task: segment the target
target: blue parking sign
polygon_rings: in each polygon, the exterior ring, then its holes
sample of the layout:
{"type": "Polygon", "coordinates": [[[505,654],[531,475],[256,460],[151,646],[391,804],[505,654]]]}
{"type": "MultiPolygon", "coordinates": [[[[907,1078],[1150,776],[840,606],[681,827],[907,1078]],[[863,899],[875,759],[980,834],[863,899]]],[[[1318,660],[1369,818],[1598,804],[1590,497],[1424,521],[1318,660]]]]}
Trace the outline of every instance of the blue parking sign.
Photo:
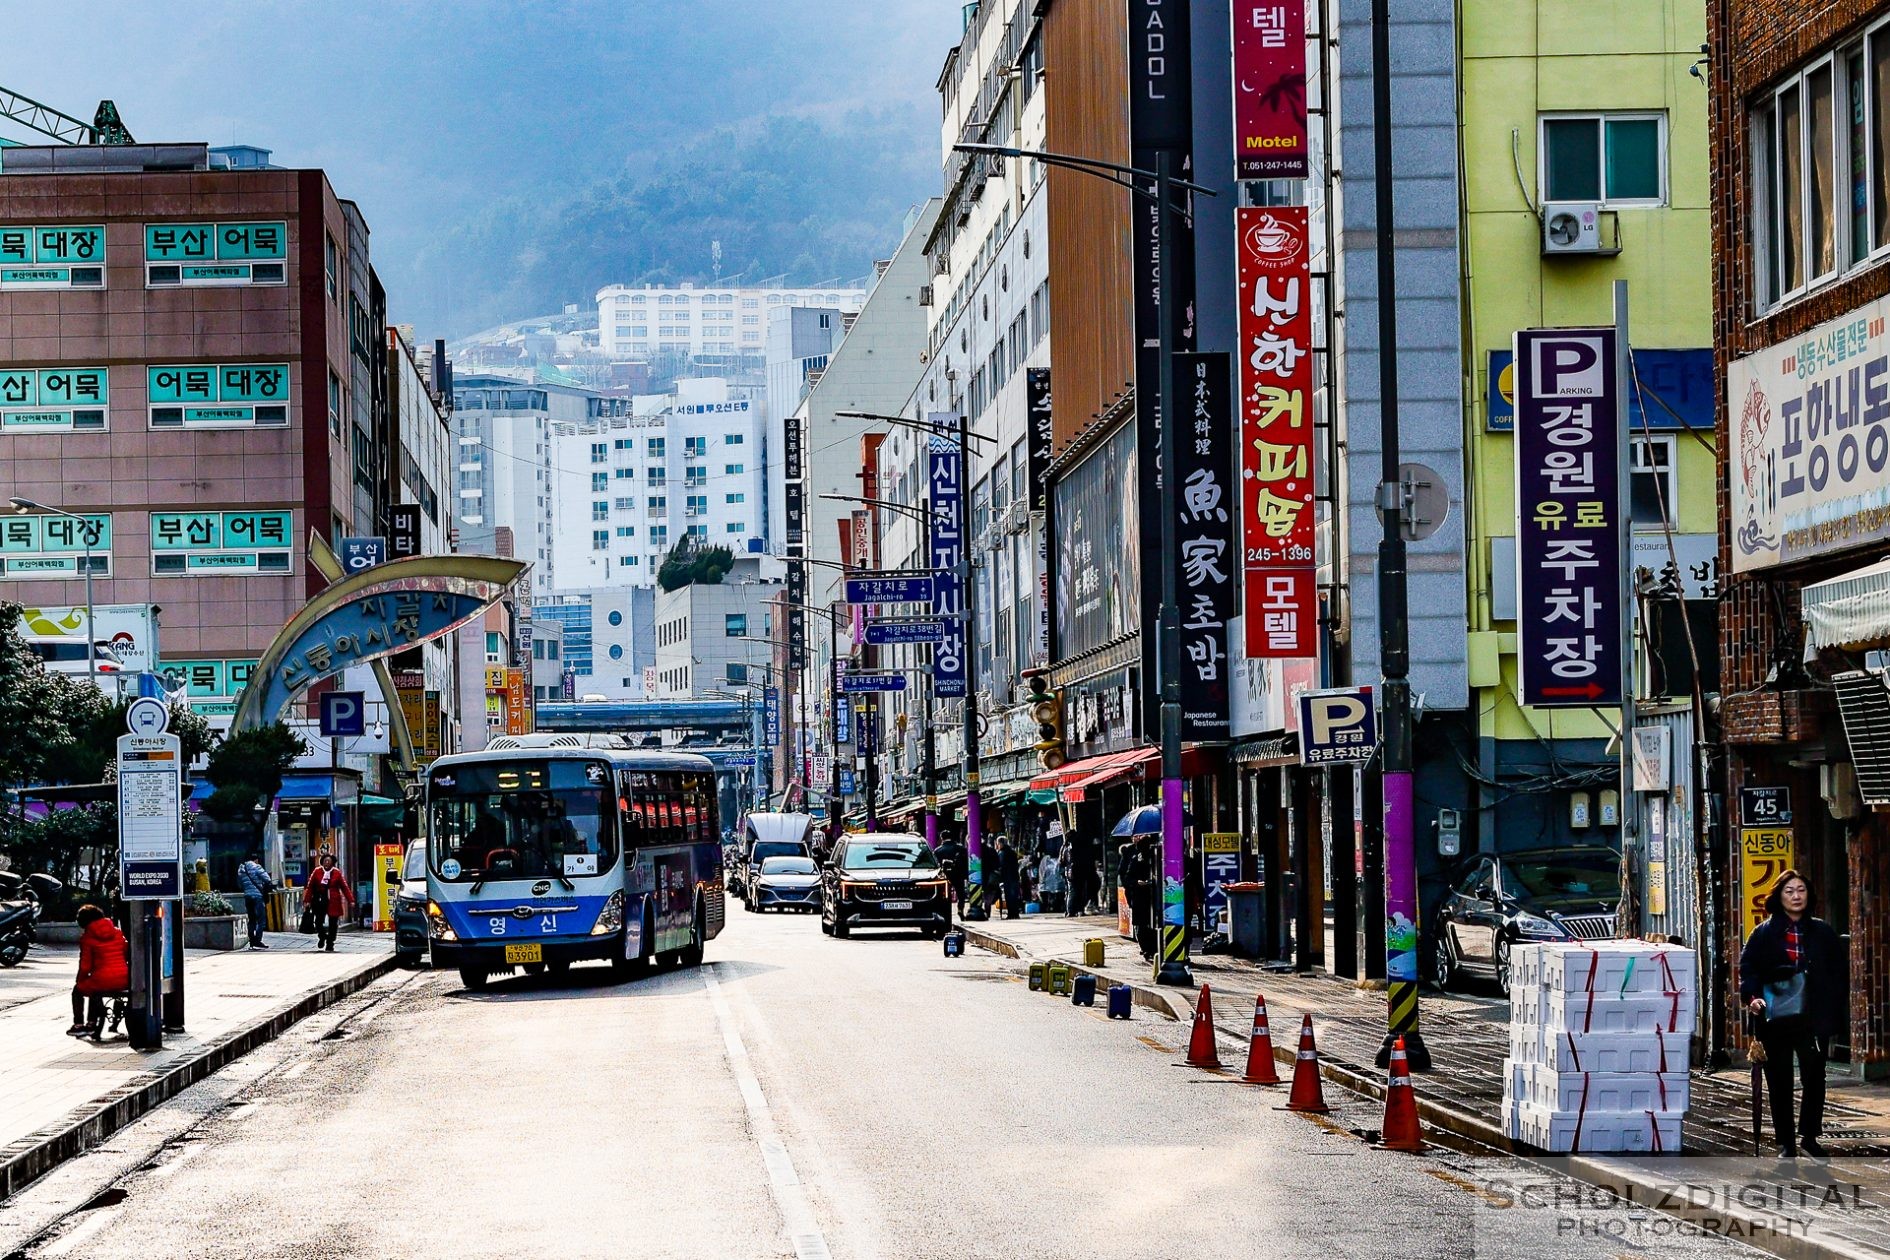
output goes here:
{"type": "Polygon", "coordinates": [[[320,702],[320,733],[327,738],[360,736],[365,733],[365,705],[364,692],[337,692],[323,693],[320,702]]]}
{"type": "Polygon", "coordinates": [[[1307,766],[1361,763],[1370,761],[1376,750],[1375,710],[1371,687],[1302,692],[1299,696],[1299,735],[1301,764],[1307,766]]]}

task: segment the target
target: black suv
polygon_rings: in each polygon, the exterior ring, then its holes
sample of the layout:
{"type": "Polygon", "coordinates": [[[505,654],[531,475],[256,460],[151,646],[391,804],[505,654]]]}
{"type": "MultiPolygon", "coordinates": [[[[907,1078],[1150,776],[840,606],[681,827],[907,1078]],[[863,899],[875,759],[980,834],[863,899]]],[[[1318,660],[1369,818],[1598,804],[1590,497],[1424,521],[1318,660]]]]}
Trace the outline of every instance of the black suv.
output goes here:
{"type": "Polygon", "coordinates": [[[1479,855],[1466,861],[1438,906],[1431,977],[1439,988],[1448,989],[1459,974],[1473,972],[1490,976],[1507,992],[1510,979],[1511,951],[1513,944],[1613,938],[1615,931],[1615,911],[1620,898],[1619,853],[1604,846],[1582,846],[1479,855]]]}
{"type": "Polygon", "coordinates": [[[935,940],[943,937],[951,925],[947,878],[924,839],[900,832],[842,836],[822,870],[821,931],[844,940],[854,927],[916,927],[935,940]]]}

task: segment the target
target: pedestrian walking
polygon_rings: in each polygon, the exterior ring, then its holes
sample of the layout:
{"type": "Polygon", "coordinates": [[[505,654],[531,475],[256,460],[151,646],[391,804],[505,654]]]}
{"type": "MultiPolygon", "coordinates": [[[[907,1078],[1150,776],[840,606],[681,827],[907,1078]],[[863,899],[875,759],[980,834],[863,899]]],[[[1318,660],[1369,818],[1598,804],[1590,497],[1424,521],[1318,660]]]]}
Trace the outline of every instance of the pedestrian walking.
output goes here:
{"type": "Polygon", "coordinates": [[[1118,863],[1119,878],[1127,899],[1138,945],[1145,960],[1153,960],[1156,935],[1151,924],[1151,909],[1154,873],[1148,846],[1140,836],[1125,845],[1118,863]]]}
{"type": "Polygon", "coordinates": [[[1046,912],[1062,908],[1062,900],[1066,892],[1066,885],[1062,855],[1053,855],[1046,853],[1039,864],[1039,879],[1042,901],[1042,909],[1046,912]]]}
{"type": "Polygon", "coordinates": [[[999,847],[999,870],[1005,903],[1005,918],[1010,919],[1020,918],[1024,902],[1020,874],[1019,858],[1014,843],[1003,837],[999,837],[997,842],[999,847]]]}
{"type": "Polygon", "coordinates": [[[1102,885],[1097,868],[1096,845],[1085,837],[1066,835],[1065,851],[1069,856],[1068,889],[1067,893],[1068,903],[1067,916],[1074,917],[1087,913],[1091,902],[1102,885]]]}
{"type": "Polygon", "coordinates": [[[78,975],[71,994],[73,1022],[67,1033],[73,1036],[89,1035],[92,1024],[102,1019],[104,998],[129,990],[128,941],[114,922],[96,904],[80,906],[75,917],[81,931],[78,975]]]}
{"type": "Polygon", "coordinates": [[[961,916],[963,912],[968,861],[965,843],[955,835],[950,835],[938,844],[935,854],[947,878],[952,898],[961,916]]]}
{"type": "Polygon", "coordinates": [[[1825,1099],[1825,1071],[1831,1037],[1841,1029],[1848,1009],[1847,959],[1838,936],[1828,923],[1814,916],[1815,903],[1808,881],[1793,868],[1779,877],[1764,905],[1769,917],[1752,931],[1743,949],[1739,966],[1741,998],[1752,1015],[1763,1021],[1758,1036],[1763,1047],[1774,1132],[1783,1158],[1796,1158],[1800,1148],[1816,1158],[1827,1154],[1820,1141],[1825,1099]],[[1802,1108],[1795,1128],[1792,1091],[1794,1055],[1802,1085],[1802,1108]]]}
{"type": "Polygon", "coordinates": [[[261,863],[259,851],[252,851],[238,869],[237,877],[246,902],[249,946],[258,949],[268,948],[264,938],[267,914],[267,899],[275,889],[275,884],[261,863]]]}
{"type": "Polygon", "coordinates": [[[354,895],[344,874],[337,865],[333,853],[323,853],[319,867],[311,873],[304,891],[304,905],[314,912],[319,948],[333,953],[340,921],[354,902],[354,895]]]}

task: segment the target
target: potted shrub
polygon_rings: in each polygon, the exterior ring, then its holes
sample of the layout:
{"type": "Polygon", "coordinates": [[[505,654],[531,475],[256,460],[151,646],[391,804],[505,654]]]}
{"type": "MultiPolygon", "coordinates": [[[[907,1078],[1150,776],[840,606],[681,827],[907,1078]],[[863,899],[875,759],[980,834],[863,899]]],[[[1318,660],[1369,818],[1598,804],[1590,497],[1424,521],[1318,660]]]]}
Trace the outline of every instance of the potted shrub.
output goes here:
{"type": "Polygon", "coordinates": [[[184,902],[184,944],[186,948],[233,950],[246,947],[248,938],[244,916],[236,914],[230,902],[221,894],[213,892],[197,892],[187,897],[184,902]]]}

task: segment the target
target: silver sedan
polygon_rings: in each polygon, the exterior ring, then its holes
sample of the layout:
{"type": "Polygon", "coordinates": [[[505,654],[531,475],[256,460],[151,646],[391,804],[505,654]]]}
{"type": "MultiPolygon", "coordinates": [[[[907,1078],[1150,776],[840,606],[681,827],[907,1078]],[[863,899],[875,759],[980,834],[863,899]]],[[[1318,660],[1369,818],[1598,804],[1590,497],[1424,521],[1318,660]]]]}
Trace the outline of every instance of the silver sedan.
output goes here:
{"type": "Polygon", "coordinates": [[[822,903],[818,869],[812,858],[801,856],[778,856],[764,859],[755,879],[750,904],[758,912],[773,909],[791,909],[803,911],[817,911],[822,903]]]}

